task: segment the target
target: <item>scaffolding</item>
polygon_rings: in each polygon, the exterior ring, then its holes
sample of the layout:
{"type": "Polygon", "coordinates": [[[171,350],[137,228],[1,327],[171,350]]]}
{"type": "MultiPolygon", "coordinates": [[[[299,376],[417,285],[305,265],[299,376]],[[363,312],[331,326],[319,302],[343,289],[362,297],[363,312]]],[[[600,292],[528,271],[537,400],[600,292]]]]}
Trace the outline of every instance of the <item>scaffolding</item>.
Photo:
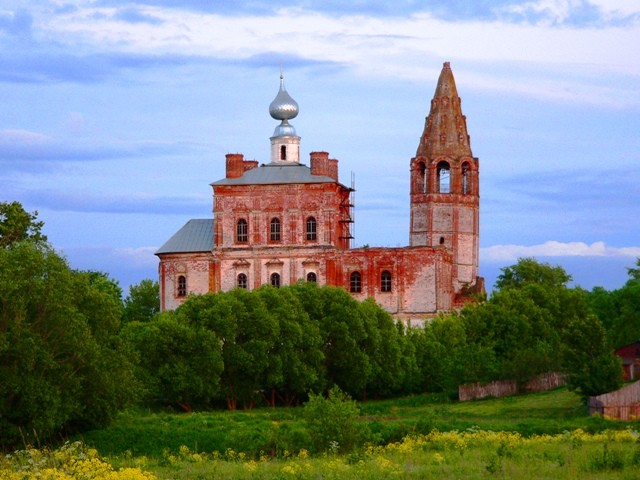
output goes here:
{"type": "Polygon", "coordinates": [[[351,171],[351,184],[348,190],[349,194],[341,200],[340,209],[340,215],[341,217],[340,222],[344,227],[340,230],[344,233],[339,238],[342,240],[350,241],[354,239],[355,227],[355,173],[351,171]]]}

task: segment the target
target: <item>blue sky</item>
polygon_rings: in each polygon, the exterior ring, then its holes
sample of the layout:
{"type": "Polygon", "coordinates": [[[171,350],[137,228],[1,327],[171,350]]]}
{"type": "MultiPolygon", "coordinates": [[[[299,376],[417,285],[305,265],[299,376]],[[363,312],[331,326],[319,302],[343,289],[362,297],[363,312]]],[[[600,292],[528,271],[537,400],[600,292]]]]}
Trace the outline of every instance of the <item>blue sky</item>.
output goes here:
{"type": "Polygon", "coordinates": [[[37,210],[51,242],[75,268],[105,270],[124,286],[157,276],[157,259],[152,253],[189,219],[211,217],[211,182],[224,177],[224,154],[239,152],[261,162],[269,161],[269,137],[277,124],[268,114],[268,105],[277,93],[280,64],[284,66],[286,88],[300,106],[300,115],[292,122],[301,138],[301,155],[306,163],[309,151],[324,150],[340,161],[340,179],[347,184],[353,171],[356,179],[356,245],[405,246],[408,242],[408,165],[415,153],[442,63],[450,60],[467,120],[473,152],[481,166],[481,272],[491,286],[500,269],[526,255],[564,266],[581,287],[620,288],[640,252],[640,48],[640,2],[630,0],[436,1],[266,1],[126,0],[4,0],[0,9],[0,201],[20,200],[28,211],[37,210]]]}

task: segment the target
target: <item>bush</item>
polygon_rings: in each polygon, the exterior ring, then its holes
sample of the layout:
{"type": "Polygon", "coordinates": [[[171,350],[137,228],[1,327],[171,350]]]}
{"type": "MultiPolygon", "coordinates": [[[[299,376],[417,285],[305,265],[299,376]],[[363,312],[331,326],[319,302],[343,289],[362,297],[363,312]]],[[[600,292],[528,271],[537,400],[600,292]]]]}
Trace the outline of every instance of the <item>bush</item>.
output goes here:
{"type": "Polygon", "coordinates": [[[319,452],[333,451],[349,452],[356,446],[363,433],[356,423],[359,416],[359,409],[355,401],[335,385],[329,392],[327,399],[320,395],[310,394],[309,400],[304,406],[304,416],[311,439],[314,451],[319,452]]]}

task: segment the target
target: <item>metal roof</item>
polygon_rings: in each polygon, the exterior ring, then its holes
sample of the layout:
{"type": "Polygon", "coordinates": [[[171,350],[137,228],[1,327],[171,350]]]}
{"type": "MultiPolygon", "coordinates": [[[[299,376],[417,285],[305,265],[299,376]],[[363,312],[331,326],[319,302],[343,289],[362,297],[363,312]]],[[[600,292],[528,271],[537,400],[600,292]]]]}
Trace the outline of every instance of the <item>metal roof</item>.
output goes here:
{"type": "Polygon", "coordinates": [[[155,252],[156,255],[170,253],[204,252],[211,251],[213,247],[213,231],[214,219],[191,219],[155,252]]]}
{"type": "Polygon", "coordinates": [[[212,183],[211,185],[244,185],[267,184],[318,183],[337,183],[332,177],[324,176],[312,175],[309,167],[303,164],[295,163],[273,162],[247,171],[240,178],[226,178],[212,183]]]}

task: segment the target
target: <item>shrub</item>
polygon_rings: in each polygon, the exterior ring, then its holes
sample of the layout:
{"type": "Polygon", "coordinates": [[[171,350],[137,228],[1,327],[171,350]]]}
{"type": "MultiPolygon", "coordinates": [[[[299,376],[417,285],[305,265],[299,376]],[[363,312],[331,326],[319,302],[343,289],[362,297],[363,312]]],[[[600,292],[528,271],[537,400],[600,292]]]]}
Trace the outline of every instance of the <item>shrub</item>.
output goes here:
{"type": "Polygon", "coordinates": [[[333,451],[350,452],[358,443],[359,439],[363,433],[356,423],[359,416],[359,409],[355,401],[335,385],[329,392],[327,399],[320,395],[310,394],[309,400],[304,406],[304,416],[311,439],[314,451],[319,452],[333,451]]]}

